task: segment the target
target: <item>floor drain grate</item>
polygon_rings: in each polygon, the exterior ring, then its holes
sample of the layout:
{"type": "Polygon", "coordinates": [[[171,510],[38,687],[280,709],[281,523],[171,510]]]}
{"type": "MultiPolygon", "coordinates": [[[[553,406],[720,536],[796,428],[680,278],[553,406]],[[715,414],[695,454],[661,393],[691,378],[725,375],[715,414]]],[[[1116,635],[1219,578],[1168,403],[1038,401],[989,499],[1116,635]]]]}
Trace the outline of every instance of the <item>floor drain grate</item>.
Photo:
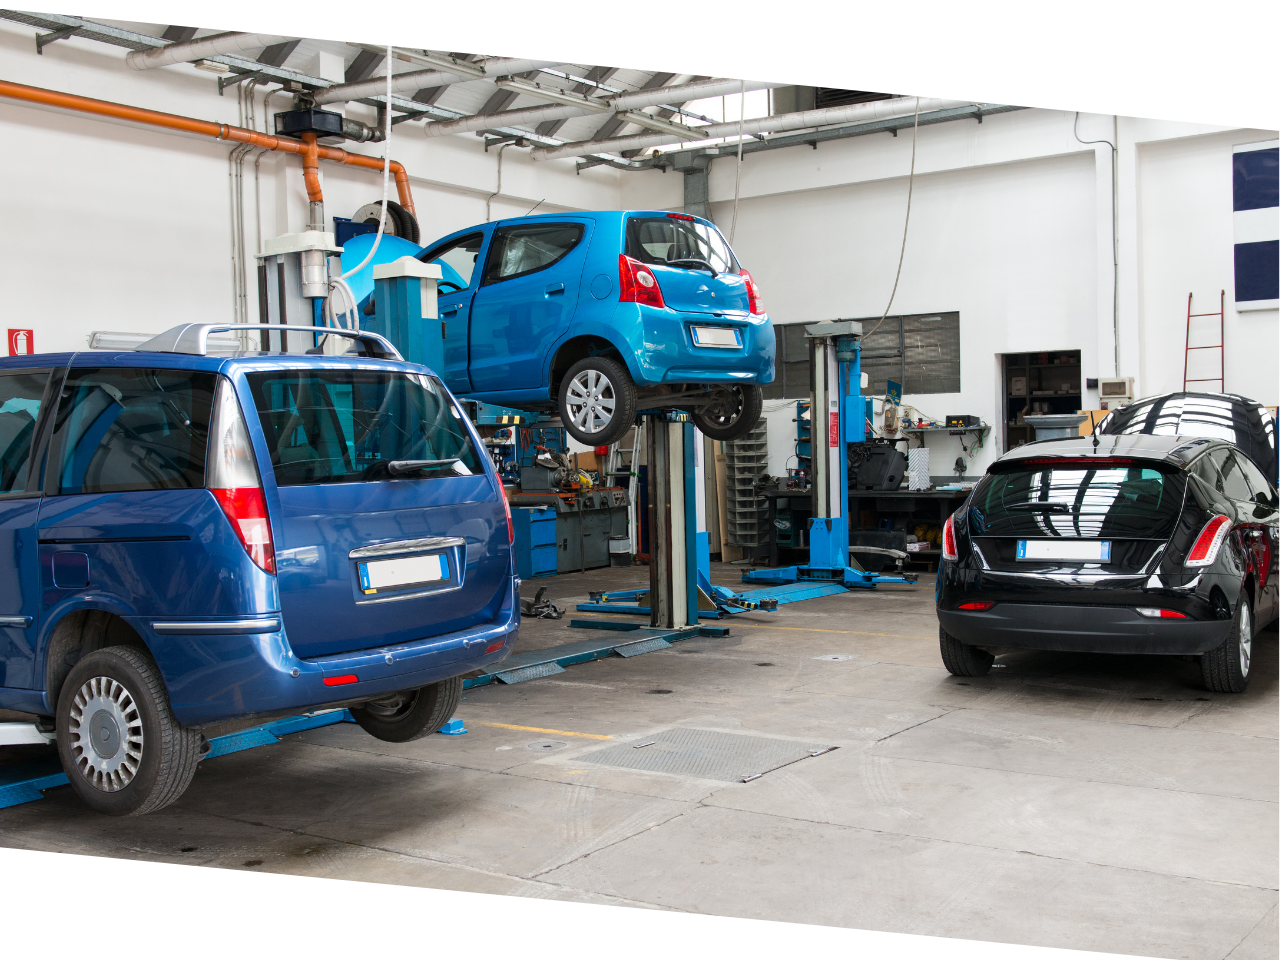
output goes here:
{"type": "Polygon", "coordinates": [[[688,728],[673,728],[634,741],[615,745],[581,756],[580,761],[631,769],[730,782],[748,782],[782,766],[836,749],[828,745],[688,728]]]}

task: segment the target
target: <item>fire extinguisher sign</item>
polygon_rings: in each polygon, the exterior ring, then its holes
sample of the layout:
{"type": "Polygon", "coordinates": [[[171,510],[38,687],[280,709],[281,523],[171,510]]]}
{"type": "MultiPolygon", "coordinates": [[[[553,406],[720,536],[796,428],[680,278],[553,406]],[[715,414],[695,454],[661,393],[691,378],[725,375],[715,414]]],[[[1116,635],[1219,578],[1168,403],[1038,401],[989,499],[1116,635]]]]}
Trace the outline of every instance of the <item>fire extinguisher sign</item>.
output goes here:
{"type": "Polygon", "coordinates": [[[9,328],[8,333],[8,356],[22,356],[34,354],[34,342],[33,329],[17,329],[9,328]]]}

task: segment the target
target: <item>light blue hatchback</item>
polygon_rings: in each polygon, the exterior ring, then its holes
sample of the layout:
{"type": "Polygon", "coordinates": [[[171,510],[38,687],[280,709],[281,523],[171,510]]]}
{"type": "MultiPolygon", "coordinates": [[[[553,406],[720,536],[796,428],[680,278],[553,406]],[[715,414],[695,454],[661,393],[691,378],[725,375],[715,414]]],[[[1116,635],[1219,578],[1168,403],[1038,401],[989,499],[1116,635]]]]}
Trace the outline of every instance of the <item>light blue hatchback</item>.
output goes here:
{"type": "Polygon", "coordinates": [[[604,211],[516,218],[464,228],[428,246],[418,258],[442,267],[438,301],[445,339],[444,380],[453,393],[504,406],[558,411],[570,434],[583,443],[599,446],[617,441],[633,423],[637,407],[670,407],[689,411],[705,435],[726,441],[746,435],[760,418],[763,386],[774,379],[775,336],[757,286],[713,223],[689,215],[656,211],[604,211]]]}

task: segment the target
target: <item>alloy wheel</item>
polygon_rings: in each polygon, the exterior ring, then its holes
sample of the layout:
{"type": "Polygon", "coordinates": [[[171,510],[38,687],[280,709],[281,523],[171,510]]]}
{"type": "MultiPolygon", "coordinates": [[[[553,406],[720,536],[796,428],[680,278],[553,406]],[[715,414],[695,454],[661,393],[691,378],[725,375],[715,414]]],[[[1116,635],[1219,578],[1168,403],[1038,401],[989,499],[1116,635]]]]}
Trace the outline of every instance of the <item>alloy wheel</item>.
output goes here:
{"type": "Polygon", "coordinates": [[[578,373],[569,383],[565,399],[565,405],[573,424],[584,433],[595,434],[604,431],[612,421],[616,403],[614,386],[606,375],[598,370],[586,369],[578,373]]]}
{"type": "Polygon", "coordinates": [[[1251,612],[1248,604],[1241,602],[1237,643],[1239,651],[1240,673],[1242,677],[1248,677],[1250,667],[1252,644],[1252,631],[1251,612]]]}
{"type": "Polygon", "coordinates": [[[100,791],[111,793],[123,789],[134,779],[140,767],[144,745],[142,717],[134,697],[118,680],[98,675],[86,681],[76,693],[71,707],[69,730],[74,760],[84,780],[100,791]]]}

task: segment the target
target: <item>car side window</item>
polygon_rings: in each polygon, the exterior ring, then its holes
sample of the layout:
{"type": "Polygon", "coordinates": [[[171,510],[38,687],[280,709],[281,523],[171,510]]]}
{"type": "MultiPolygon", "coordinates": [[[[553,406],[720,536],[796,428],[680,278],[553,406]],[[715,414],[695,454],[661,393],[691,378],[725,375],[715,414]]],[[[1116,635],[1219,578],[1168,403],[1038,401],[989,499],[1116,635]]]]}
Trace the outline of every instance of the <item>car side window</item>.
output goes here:
{"type": "Polygon", "coordinates": [[[203,487],[210,412],[217,375],[211,372],[132,368],[73,368],[64,385],[55,421],[51,463],[57,464],[56,485],[46,481],[46,487],[64,495],[203,487]]]}
{"type": "MultiPolygon", "coordinates": [[[[465,289],[470,286],[480,251],[483,244],[483,233],[475,233],[456,240],[446,247],[429,252],[423,259],[427,262],[439,265],[442,269],[441,283],[452,283],[459,289],[465,289]]],[[[448,289],[440,292],[447,294],[455,291],[448,289]]]]}
{"type": "Polygon", "coordinates": [[[29,475],[37,421],[45,388],[49,375],[48,371],[30,372],[0,374],[0,495],[25,492],[29,475]]]}
{"type": "Polygon", "coordinates": [[[1253,502],[1269,506],[1277,506],[1277,493],[1254,463],[1245,456],[1237,456],[1237,462],[1245,477],[1253,493],[1252,498],[1253,502]]]}
{"type": "Polygon", "coordinates": [[[544,270],[562,259],[579,244],[585,232],[582,224],[537,224],[501,227],[496,231],[487,260],[483,283],[490,284],[544,270]]]}
{"type": "Polygon", "coordinates": [[[1237,461],[1238,457],[1235,451],[1228,450],[1219,450],[1210,454],[1213,458],[1222,475],[1222,491],[1229,498],[1236,501],[1252,501],[1253,493],[1237,461]]]}
{"type": "Polygon", "coordinates": [[[1211,455],[1206,453],[1194,462],[1191,466],[1191,471],[1208,485],[1210,489],[1214,490],[1219,493],[1223,493],[1223,483],[1221,474],[1211,455]]]}

